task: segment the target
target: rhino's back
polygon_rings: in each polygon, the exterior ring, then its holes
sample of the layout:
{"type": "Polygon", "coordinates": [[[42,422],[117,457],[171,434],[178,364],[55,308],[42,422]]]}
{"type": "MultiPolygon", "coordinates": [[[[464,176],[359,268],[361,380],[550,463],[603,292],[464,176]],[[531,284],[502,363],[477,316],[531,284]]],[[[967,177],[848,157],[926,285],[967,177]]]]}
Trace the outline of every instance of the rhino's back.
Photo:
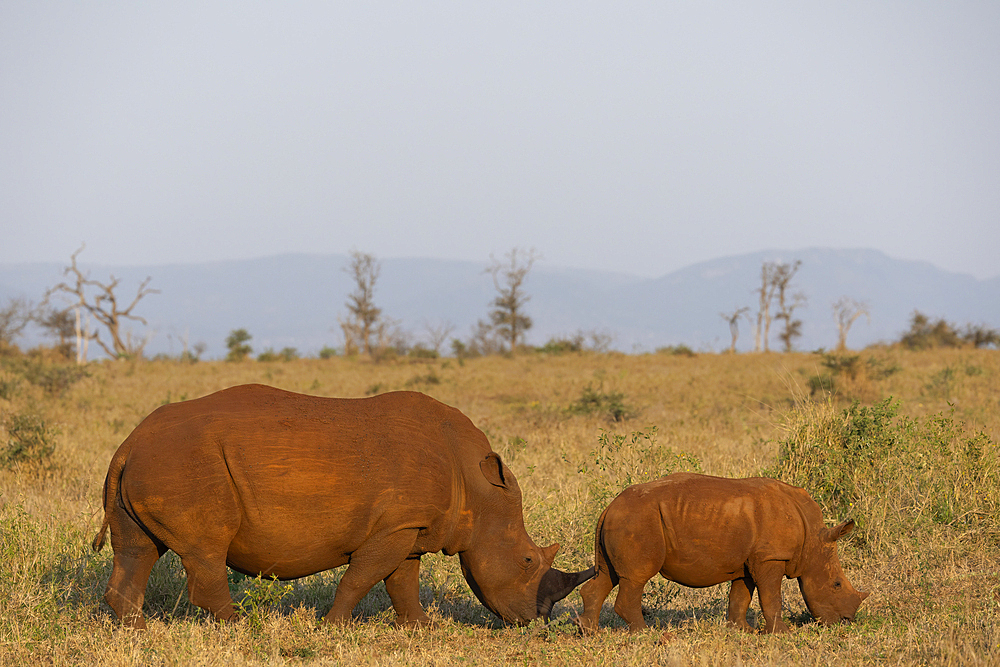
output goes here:
{"type": "Polygon", "coordinates": [[[146,519],[176,540],[212,520],[234,534],[229,548],[230,560],[241,569],[292,577],[341,565],[362,541],[379,531],[410,527],[422,530],[422,546],[434,551],[443,548],[455,526],[456,500],[463,496],[466,476],[490,450],[484,435],[460,412],[415,392],[398,392],[362,399],[335,399],[303,395],[258,385],[247,385],[224,390],[199,399],[165,406],[153,413],[135,430],[122,485],[123,496],[141,504],[146,519]]]}
{"type": "Polygon", "coordinates": [[[767,560],[787,560],[795,556],[802,546],[802,515],[797,506],[795,487],[767,478],[730,479],[690,473],[677,473],[661,479],[627,488],[609,506],[603,529],[610,534],[635,534],[635,522],[644,522],[643,537],[663,542],[665,550],[664,576],[688,585],[710,585],[738,575],[751,555],[767,560]]]}

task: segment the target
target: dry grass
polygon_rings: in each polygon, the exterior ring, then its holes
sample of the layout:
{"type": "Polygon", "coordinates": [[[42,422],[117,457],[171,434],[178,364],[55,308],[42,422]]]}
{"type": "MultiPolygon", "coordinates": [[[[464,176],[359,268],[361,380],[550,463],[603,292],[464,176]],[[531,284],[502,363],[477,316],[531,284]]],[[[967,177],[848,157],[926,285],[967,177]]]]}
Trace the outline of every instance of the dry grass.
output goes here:
{"type": "MultiPolygon", "coordinates": [[[[10,462],[0,473],[0,627],[0,664],[427,664],[821,664],[850,663],[1000,665],[1000,546],[986,539],[972,539],[950,525],[929,524],[904,540],[887,531],[875,549],[851,541],[842,547],[842,559],[855,586],[872,592],[853,626],[823,628],[811,623],[794,582],[786,582],[785,605],[794,632],[778,637],[739,633],[724,627],[726,585],[694,591],[657,579],[647,587],[646,604],[655,631],[629,636],[608,604],[601,618],[606,630],[586,639],[572,634],[570,621],[582,605],[576,592],[557,607],[551,625],[503,628],[470,594],[454,558],[436,555],[423,558],[421,596],[436,626],[419,632],[393,628],[386,593],[380,585],[359,605],[360,622],[342,628],[319,627],[316,621],[331,603],[339,571],[280,585],[234,578],[234,597],[259,602],[258,609],[237,623],[218,625],[186,601],[184,572],[171,553],[156,566],[147,593],[148,632],[121,630],[100,598],[111,567],[111,549],[95,555],[88,548],[100,520],[100,490],[111,454],[132,428],[155,407],[244,382],[259,382],[313,394],[348,397],[405,388],[422,391],[462,410],[485,432],[522,482],[527,529],[538,544],[562,543],[556,566],[578,570],[591,564],[598,486],[622,471],[612,461],[601,471],[593,455],[601,440],[657,428],[656,435],[624,454],[657,464],[680,452],[697,458],[704,472],[730,476],[752,475],[775,464],[780,442],[794,429],[836,414],[856,398],[869,405],[893,395],[903,417],[921,421],[946,413],[965,435],[982,431],[994,450],[1000,439],[1000,352],[967,350],[912,352],[880,350],[862,353],[855,373],[832,376],[835,396],[810,391],[830,369],[819,354],[667,355],[574,354],[375,364],[343,359],[264,363],[107,363],[90,365],[87,376],[59,392],[58,383],[30,382],[15,367],[0,371],[0,423],[15,415],[34,414],[57,431],[54,454],[39,461],[10,462]],[[616,423],[607,411],[577,409],[586,389],[619,399],[628,416],[616,423]],[[661,458],[646,456],[651,448],[662,448],[661,458]]],[[[995,499],[998,488],[976,490],[995,499]]],[[[0,446],[11,437],[0,427],[0,446]]]]}

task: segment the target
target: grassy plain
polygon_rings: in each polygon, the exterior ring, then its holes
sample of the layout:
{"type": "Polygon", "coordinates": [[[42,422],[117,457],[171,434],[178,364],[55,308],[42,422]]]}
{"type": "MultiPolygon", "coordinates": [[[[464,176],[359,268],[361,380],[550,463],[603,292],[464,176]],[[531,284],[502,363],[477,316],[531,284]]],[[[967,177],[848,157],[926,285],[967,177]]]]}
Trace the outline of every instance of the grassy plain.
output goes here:
{"type": "Polygon", "coordinates": [[[17,417],[31,416],[42,441],[56,446],[37,460],[9,455],[0,475],[0,664],[364,664],[774,665],[811,664],[1000,665],[1000,478],[997,445],[1000,440],[1000,351],[967,349],[917,352],[873,349],[845,367],[817,354],[699,355],[576,354],[375,362],[339,358],[285,362],[108,362],[88,365],[84,378],[10,363],[0,367],[0,444],[14,442],[17,417]],[[860,530],[840,546],[843,565],[856,588],[872,591],[853,625],[825,628],[812,623],[794,582],[784,582],[785,615],[794,631],[781,637],[739,633],[724,626],[728,584],[694,591],[657,579],[647,586],[645,604],[653,631],[629,636],[607,602],[598,635],[580,638],[572,632],[572,619],[583,607],[577,591],[557,606],[549,624],[505,628],[475,600],[461,575],[456,557],[424,556],[420,596],[436,626],[420,630],[395,629],[385,589],[379,586],[358,606],[359,622],[343,627],[319,627],[342,570],[285,583],[232,577],[232,591],[248,612],[238,623],[218,624],[187,602],[183,568],[170,552],[155,567],[145,599],[149,631],[122,630],[101,598],[111,569],[111,548],[95,555],[88,547],[101,521],[101,488],[110,456],[132,428],[157,406],[250,381],[319,395],[357,397],[398,389],[420,390],[462,410],[485,432],[522,483],[527,530],[539,545],[562,544],[555,566],[573,571],[593,564],[593,526],[603,505],[625,484],[685,466],[724,476],[747,476],[770,470],[815,484],[831,524],[844,506],[857,513],[860,530]],[[847,415],[853,400],[874,412],[847,415]],[[840,446],[841,459],[816,459],[840,446]],[[891,396],[894,413],[876,411],[891,396]],[[902,483],[926,478],[925,487],[902,483]]]}

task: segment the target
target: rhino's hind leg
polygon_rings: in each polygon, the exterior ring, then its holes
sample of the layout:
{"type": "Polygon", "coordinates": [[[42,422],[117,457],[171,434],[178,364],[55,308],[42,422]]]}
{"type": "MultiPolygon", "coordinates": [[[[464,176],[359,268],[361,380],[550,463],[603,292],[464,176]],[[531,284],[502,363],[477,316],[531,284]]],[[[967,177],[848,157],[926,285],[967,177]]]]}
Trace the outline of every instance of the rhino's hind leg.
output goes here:
{"type": "Polygon", "coordinates": [[[155,541],[124,512],[114,511],[110,520],[112,546],[114,553],[113,571],[109,579],[104,598],[124,625],[138,629],[145,629],[146,625],[142,610],[145,591],[151,571],[155,563],[166,550],[165,546],[155,541]]]}
{"type": "Polygon", "coordinates": [[[597,576],[584,584],[580,591],[584,604],[584,611],[578,620],[579,627],[585,634],[597,631],[599,627],[599,618],[604,602],[616,584],[605,563],[598,571],[597,576]]]}
{"type": "Polygon", "coordinates": [[[619,616],[628,623],[630,632],[636,632],[647,629],[648,625],[642,615],[641,603],[644,587],[649,579],[641,580],[629,579],[622,577],[619,582],[618,591],[614,605],[614,609],[619,616]]]}
{"type": "Polygon", "coordinates": [[[730,592],[727,619],[729,624],[741,630],[750,631],[751,629],[747,621],[747,614],[756,585],[751,575],[747,571],[744,577],[732,581],[730,592]]]}
{"type": "Polygon", "coordinates": [[[419,602],[419,557],[412,557],[404,560],[394,572],[384,579],[387,591],[397,615],[396,624],[402,626],[428,625],[430,621],[419,602]]]}
{"type": "Polygon", "coordinates": [[[236,617],[235,608],[229,589],[224,550],[222,555],[217,557],[187,554],[180,557],[187,574],[189,598],[191,603],[207,610],[213,614],[216,619],[223,621],[231,620],[236,617]]]}
{"type": "MultiPolygon", "coordinates": [[[[399,568],[410,555],[418,535],[418,529],[407,529],[391,533],[373,536],[364,543],[350,557],[349,565],[338,586],[332,606],[323,621],[338,623],[349,621],[355,607],[377,582],[387,579],[399,568]]],[[[393,581],[392,586],[398,590],[403,588],[402,581],[412,577],[415,583],[416,567],[411,574],[404,566],[400,582],[393,581]]],[[[410,594],[415,598],[418,592],[414,591],[410,594]]],[[[419,607],[419,600],[414,603],[419,607]]],[[[412,597],[407,603],[413,602],[412,597]]]]}

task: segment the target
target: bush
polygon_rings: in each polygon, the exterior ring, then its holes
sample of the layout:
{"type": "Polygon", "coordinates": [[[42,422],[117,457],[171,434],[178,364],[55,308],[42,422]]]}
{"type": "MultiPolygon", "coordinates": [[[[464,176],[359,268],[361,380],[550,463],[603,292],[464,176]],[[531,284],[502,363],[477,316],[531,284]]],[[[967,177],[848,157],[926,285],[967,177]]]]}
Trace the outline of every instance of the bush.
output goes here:
{"type": "Polygon", "coordinates": [[[261,362],[268,362],[281,361],[288,362],[293,361],[299,358],[298,349],[291,347],[285,347],[279,352],[275,352],[271,347],[258,355],[257,360],[261,362]]]}
{"type": "Polygon", "coordinates": [[[694,357],[697,355],[688,345],[680,344],[676,345],[661,347],[656,349],[656,354],[664,354],[689,357],[694,357]]]}
{"type": "Polygon", "coordinates": [[[38,358],[24,357],[25,358],[3,360],[2,367],[13,374],[19,375],[31,384],[39,387],[50,396],[57,397],[62,395],[74,384],[89,375],[85,367],[73,364],[47,363],[38,358]]]}
{"type": "Polygon", "coordinates": [[[903,334],[898,342],[901,346],[909,349],[920,350],[938,347],[960,347],[968,345],[977,348],[993,346],[1000,346],[1000,331],[990,328],[983,324],[977,325],[967,324],[962,331],[942,318],[932,321],[929,317],[916,310],[911,317],[910,330],[903,334]]]}
{"type": "Polygon", "coordinates": [[[324,346],[319,352],[319,358],[325,360],[333,358],[337,356],[337,351],[335,348],[328,346],[324,346]]]}
{"type": "Polygon", "coordinates": [[[437,350],[429,348],[423,345],[418,343],[408,350],[408,357],[416,359],[438,359],[440,355],[437,350]]]}
{"type": "Polygon", "coordinates": [[[35,414],[14,414],[4,420],[3,425],[8,437],[5,447],[0,452],[0,464],[8,468],[20,463],[31,463],[38,464],[48,459],[55,450],[55,438],[58,431],[52,427],[41,417],[35,414]]]}
{"type": "Polygon", "coordinates": [[[780,443],[775,465],[761,473],[806,489],[823,508],[826,516],[838,519],[854,518],[858,525],[857,540],[873,554],[892,544],[907,540],[922,541],[929,532],[949,532],[953,542],[971,545],[984,539],[993,545],[1000,543],[1000,457],[995,443],[983,432],[969,434],[961,422],[956,422],[952,414],[934,416],[921,422],[897,415],[899,405],[890,398],[868,407],[856,403],[837,413],[830,404],[805,406],[792,413],[786,420],[787,437],[780,443]]]}
{"type": "Polygon", "coordinates": [[[610,420],[617,422],[622,422],[634,412],[624,404],[624,394],[620,392],[603,392],[603,383],[599,382],[596,389],[589,382],[584,388],[580,396],[569,408],[569,412],[576,414],[582,414],[605,413],[610,420]]]}
{"type": "Polygon", "coordinates": [[[560,354],[581,352],[584,348],[584,339],[582,334],[578,334],[570,338],[551,338],[544,346],[534,348],[534,352],[548,354],[560,354]]]}
{"type": "Polygon", "coordinates": [[[808,384],[813,397],[819,392],[842,395],[846,397],[861,400],[872,400],[876,399],[874,383],[900,371],[899,365],[871,356],[863,361],[860,354],[834,353],[823,353],[820,364],[829,371],[809,378],[808,384]]]}
{"type": "Polygon", "coordinates": [[[426,375],[417,375],[404,382],[404,388],[410,388],[421,385],[436,385],[441,383],[441,379],[432,368],[426,375]]]}

